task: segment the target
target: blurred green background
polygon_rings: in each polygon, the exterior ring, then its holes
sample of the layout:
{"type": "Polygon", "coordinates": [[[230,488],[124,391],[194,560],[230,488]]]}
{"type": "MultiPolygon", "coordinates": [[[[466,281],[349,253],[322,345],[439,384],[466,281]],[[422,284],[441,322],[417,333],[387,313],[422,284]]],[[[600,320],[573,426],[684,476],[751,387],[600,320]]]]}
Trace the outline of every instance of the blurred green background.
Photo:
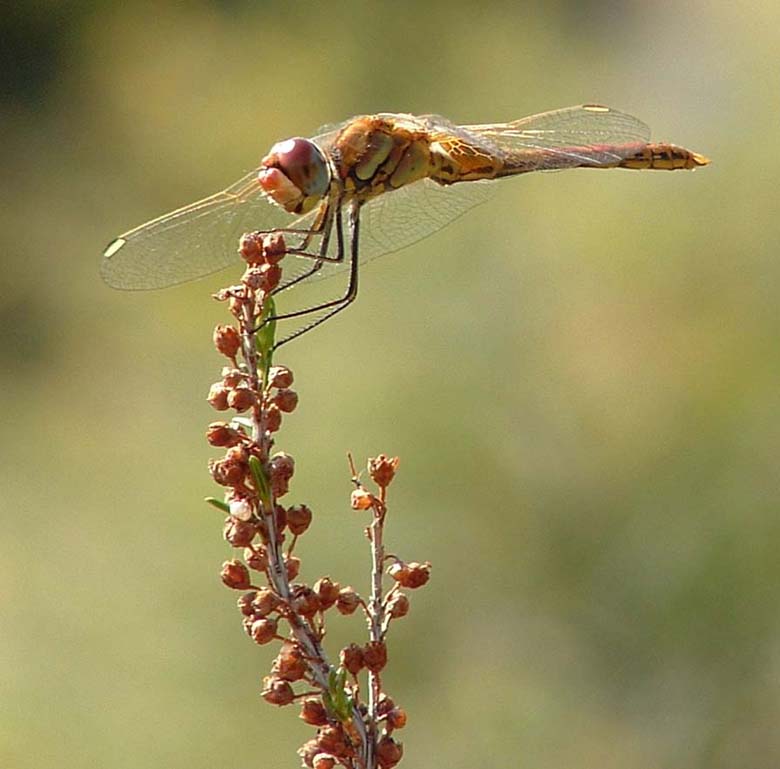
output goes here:
{"type": "MultiPolygon", "coordinates": [[[[496,198],[435,236],[364,269],[358,304],[280,355],[296,374],[301,406],[286,422],[277,444],[298,460],[291,501],[305,501],[315,509],[314,528],[299,548],[308,580],[324,573],[364,590],[368,563],[360,516],[348,510],[347,449],[362,459],[381,451],[402,456],[387,533],[392,552],[434,563],[433,579],[392,635],[386,687],[410,713],[403,766],[636,769],[780,767],[779,473],[780,441],[778,128],[780,5],[760,0],[745,8],[730,2],[361,3],[241,2],[43,2],[4,9],[2,22],[0,347],[3,415],[0,698],[0,766],[5,768],[296,766],[295,748],[312,733],[288,710],[273,709],[257,696],[273,652],[249,644],[217,571],[231,551],[221,539],[221,519],[200,501],[212,491],[204,426],[215,417],[203,399],[222,366],[210,343],[212,326],[226,317],[208,295],[235,273],[160,292],[112,292],[98,278],[100,252],[116,233],[226,185],[255,165],[273,141],[370,111],[439,112],[458,122],[497,121],[592,100],[627,110],[651,124],[656,136],[710,155],[714,165],[693,174],[565,172],[506,181],[496,198]]],[[[333,622],[331,643],[362,637],[362,622],[333,622]]]]}

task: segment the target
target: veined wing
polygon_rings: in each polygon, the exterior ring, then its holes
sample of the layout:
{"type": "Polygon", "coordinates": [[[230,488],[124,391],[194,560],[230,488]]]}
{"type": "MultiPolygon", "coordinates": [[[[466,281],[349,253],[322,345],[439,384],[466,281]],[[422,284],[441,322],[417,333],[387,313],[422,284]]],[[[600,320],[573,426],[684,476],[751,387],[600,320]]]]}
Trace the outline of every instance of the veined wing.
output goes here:
{"type": "Polygon", "coordinates": [[[521,153],[533,162],[532,170],[547,170],[586,165],[607,167],[635,153],[638,147],[647,143],[650,137],[650,128],[635,117],[611,108],[598,105],[582,105],[537,114],[507,123],[472,125],[462,126],[466,131],[484,138],[509,154],[521,153]]]}
{"type": "Polygon", "coordinates": [[[365,206],[361,214],[361,261],[366,261],[386,253],[404,248],[427,237],[451,223],[472,208],[490,199],[495,189],[494,182],[484,181],[444,186],[425,179],[374,199],[365,206]]]}
{"type": "MultiPolygon", "coordinates": [[[[400,250],[426,238],[448,225],[474,207],[490,199],[495,191],[495,183],[491,181],[478,181],[447,186],[440,185],[428,179],[419,181],[373,198],[361,208],[360,221],[359,262],[363,264],[378,257],[400,250]]],[[[344,261],[339,263],[325,262],[318,272],[307,278],[306,282],[321,280],[342,272],[349,267],[348,254],[344,254],[344,261]]],[[[297,267],[292,273],[288,256],[282,264],[286,282],[302,271],[297,267]]],[[[328,254],[334,257],[336,244],[335,237],[331,236],[328,254]]],[[[342,211],[345,234],[347,231],[347,210],[342,211]]]]}
{"type": "MultiPolygon", "coordinates": [[[[317,210],[299,218],[289,214],[264,197],[257,179],[258,169],[254,169],[224,190],[206,198],[163,215],[121,235],[109,244],[104,253],[101,274],[105,281],[114,288],[134,290],[157,289],[189,281],[218,271],[239,262],[237,251],[240,236],[246,232],[284,227],[304,229],[313,226],[317,210]]],[[[310,269],[311,261],[304,258],[289,258],[286,262],[285,277],[292,278],[310,269]]],[[[322,132],[313,140],[327,145],[341,126],[332,126],[322,132]]]]}
{"type": "Polygon", "coordinates": [[[243,232],[289,225],[292,217],[274,205],[263,196],[257,181],[257,171],[252,171],[221,192],[164,215],[121,235],[106,248],[101,269],[102,278],[113,287],[123,289],[155,289],[177,284],[210,274],[238,262],[238,239],[243,232]]]}

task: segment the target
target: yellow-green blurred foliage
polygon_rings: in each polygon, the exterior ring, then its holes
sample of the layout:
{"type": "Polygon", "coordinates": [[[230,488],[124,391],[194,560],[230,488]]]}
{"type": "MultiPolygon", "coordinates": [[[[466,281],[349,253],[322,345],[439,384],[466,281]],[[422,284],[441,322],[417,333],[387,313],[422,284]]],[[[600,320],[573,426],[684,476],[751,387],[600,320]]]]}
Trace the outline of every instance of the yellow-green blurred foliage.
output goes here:
{"type": "MultiPolygon", "coordinates": [[[[213,416],[203,399],[222,363],[210,347],[211,326],[226,317],[208,295],[232,275],[146,295],[112,292],[98,279],[99,254],[112,236],[150,217],[225,186],[257,163],[271,143],[359,113],[380,110],[441,113],[461,123],[503,120],[593,100],[632,112],[652,125],[655,135],[712,156],[714,165],[695,173],[564,172],[506,181],[495,199],[430,239],[367,267],[356,307],[284,351],[280,361],[294,368],[302,401],[279,437],[298,465],[291,498],[315,509],[314,526],[301,548],[306,579],[325,573],[365,589],[368,560],[360,517],[346,507],[350,488],[345,453],[401,455],[387,538],[394,553],[434,562],[433,579],[392,635],[387,687],[410,712],[404,767],[561,769],[769,769],[780,766],[779,615],[780,309],[779,96],[780,7],[775,0],[670,3],[624,2],[470,3],[466,2],[24,2],[2,14],[0,372],[3,399],[2,552],[0,559],[0,764],[4,769],[296,767],[295,747],[311,733],[289,711],[270,708],[257,695],[272,653],[249,644],[217,570],[230,551],[220,538],[221,518],[200,501],[211,489],[203,431],[213,416]]],[[[353,618],[332,640],[361,636],[363,623],[353,618]]]]}

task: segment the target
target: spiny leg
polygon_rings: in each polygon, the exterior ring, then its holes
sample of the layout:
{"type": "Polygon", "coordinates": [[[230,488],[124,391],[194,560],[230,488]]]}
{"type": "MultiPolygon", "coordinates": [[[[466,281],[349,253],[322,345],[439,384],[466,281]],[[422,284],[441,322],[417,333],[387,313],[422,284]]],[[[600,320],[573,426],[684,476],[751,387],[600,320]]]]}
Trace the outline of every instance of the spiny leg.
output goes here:
{"type": "MultiPolygon", "coordinates": [[[[326,204],[325,214],[318,224],[322,235],[322,239],[318,253],[313,254],[300,249],[287,249],[287,253],[313,259],[312,266],[300,275],[285,282],[273,291],[275,295],[307,279],[318,272],[325,262],[343,262],[343,251],[339,250],[335,257],[328,257],[327,253],[333,228],[333,222],[334,216],[341,218],[341,203],[337,198],[335,201],[329,200],[326,204]]],[[[303,241],[302,248],[306,248],[309,244],[303,241]]]]}
{"type": "MultiPolygon", "coordinates": [[[[359,245],[359,222],[360,204],[354,201],[349,206],[350,252],[350,268],[348,285],[344,294],[339,298],[303,310],[276,316],[275,320],[280,320],[301,317],[318,312],[327,311],[323,316],[297,330],[274,345],[274,350],[318,326],[350,305],[356,297],[358,288],[359,245]]],[[[342,218],[339,211],[336,221],[337,240],[339,253],[343,256],[344,242],[342,218]]]]}

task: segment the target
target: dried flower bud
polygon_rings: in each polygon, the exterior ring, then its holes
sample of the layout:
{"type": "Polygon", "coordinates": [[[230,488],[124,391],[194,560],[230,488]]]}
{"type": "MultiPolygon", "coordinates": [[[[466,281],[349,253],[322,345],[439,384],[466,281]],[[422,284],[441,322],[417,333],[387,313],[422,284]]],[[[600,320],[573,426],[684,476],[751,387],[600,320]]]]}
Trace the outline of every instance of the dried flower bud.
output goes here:
{"type": "Polygon", "coordinates": [[[269,386],[277,389],[288,388],[293,384],[293,374],[291,370],[285,366],[279,365],[270,367],[268,374],[268,382],[269,386]]]}
{"type": "Polygon", "coordinates": [[[222,372],[222,382],[226,388],[235,388],[246,381],[246,375],[239,369],[231,367],[223,367],[222,372]]]}
{"type": "Polygon", "coordinates": [[[281,411],[287,413],[294,411],[298,403],[298,394],[294,390],[288,389],[281,389],[274,397],[273,401],[280,410],[281,411]]]}
{"type": "Polygon", "coordinates": [[[409,611],[410,605],[408,597],[404,594],[399,592],[395,592],[388,601],[387,610],[391,617],[396,619],[405,616],[409,611]]]}
{"type": "Polygon", "coordinates": [[[328,725],[321,727],[318,733],[317,740],[319,746],[322,751],[337,756],[344,756],[349,750],[345,733],[341,725],[328,725]]]}
{"type": "Polygon", "coordinates": [[[222,567],[221,578],[224,584],[232,589],[245,590],[251,586],[251,582],[249,572],[245,564],[239,560],[234,559],[224,563],[222,567]]]}
{"type": "Polygon", "coordinates": [[[368,462],[368,471],[373,481],[381,488],[387,487],[393,479],[399,465],[400,461],[398,457],[388,458],[385,454],[381,454],[374,458],[370,458],[368,462]]]}
{"type": "MultiPolygon", "coordinates": [[[[247,499],[242,497],[233,499],[229,504],[231,516],[239,521],[246,522],[250,521],[254,516],[254,509],[252,503],[247,499]]],[[[245,544],[248,545],[249,541],[245,544]]]]}
{"type": "MultiPolygon", "coordinates": [[[[243,484],[246,477],[249,471],[248,462],[248,452],[243,444],[238,445],[228,448],[222,461],[222,472],[225,480],[230,481],[230,485],[238,486],[243,484]]],[[[239,510],[234,516],[241,517],[239,510]]],[[[254,513],[254,509],[251,509],[250,515],[254,513]]]]}
{"type": "Polygon", "coordinates": [[[247,233],[241,236],[239,244],[239,253],[248,263],[252,264],[260,261],[264,258],[262,252],[263,242],[262,237],[255,233],[247,233]]]}
{"type": "Polygon", "coordinates": [[[403,728],[407,722],[407,713],[401,708],[392,708],[387,714],[387,718],[386,722],[389,729],[391,730],[403,728]]]}
{"type": "Polygon", "coordinates": [[[300,568],[301,562],[299,558],[285,553],[284,557],[284,561],[287,574],[289,580],[293,580],[297,578],[300,568]]]}
{"type": "Polygon", "coordinates": [[[374,496],[366,490],[362,488],[358,488],[352,491],[350,502],[352,509],[357,510],[366,510],[371,508],[374,503],[374,496]]]}
{"type": "Polygon", "coordinates": [[[302,764],[306,767],[313,768],[313,759],[321,752],[318,743],[316,739],[312,739],[303,744],[298,750],[297,753],[302,760],[302,764]]]}
{"type": "Polygon", "coordinates": [[[251,569],[257,571],[265,571],[268,566],[268,555],[264,546],[258,545],[250,548],[246,548],[243,555],[247,566],[251,569]]]}
{"type": "Polygon", "coordinates": [[[358,644],[352,643],[340,650],[340,664],[349,672],[353,675],[357,675],[362,670],[365,665],[363,655],[363,649],[358,644]]]}
{"type": "Polygon", "coordinates": [[[393,699],[385,693],[382,693],[377,704],[377,713],[379,717],[386,716],[395,706],[393,699]]]}
{"type": "Polygon", "coordinates": [[[237,445],[239,446],[232,447],[227,450],[225,454],[225,459],[238,463],[247,464],[249,456],[249,451],[245,445],[237,445]]]}
{"type": "Polygon", "coordinates": [[[430,578],[431,566],[430,562],[425,562],[421,564],[416,562],[411,562],[407,564],[408,572],[400,582],[404,587],[412,589],[420,587],[426,584],[430,578]]]}
{"type": "Polygon", "coordinates": [[[289,480],[294,475],[295,463],[293,457],[283,452],[279,452],[270,458],[270,471],[272,476],[275,475],[289,480]]]}
{"type": "Polygon", "coordinates": [[[403,744],[396,742],[391,736],[384,736],[378,741],[376,749],[376,758],[381,769],[390,769],[400,762],[403,754],[403,744]]]}
{"type": "Polygon", "coordinates": [[[241,347],[241,339],[238,331],[234,326],[220,324],[215,327],[213,335],[213,342],[218,352],[233,360],[241,347]]]}
{"type": "Polygon", "coordinates": [[[385,643],[380,641],[373,641],[366,644],[363,649],[363,661],[367,669],[373,672],[380,672],[386,666],[387,660],[387,651],[385,643]]]}
{"type": "Polygon", "coordinates": [[[275,618],[266,617],[255,620],[252,624],[251,629],[251,636],[255,643],[262,645],[268,643],[276,637],[278,624],[275,618]]]}
{"type": "Polygon", "coordinates": [[[308,671],[308,666],[305,657],[297,645],[289,641],[285,641],[282,646],[274,662],[272,670],[273,674],[279,678],[285,680],[292,682],[303,679],[308,671]]]}
{"type": "Polygon", "coordinates": [[[296,585],[294,589],[291,604],[294,611],[307,618],[310,618],[320,610],[320,603],[317,595],[312,588],[306,585],[296,585]]]}
{"type": "MultiPolygon", "coordinates": [[[[219,485],[236,487],[242,484],[245,478],[247,468],[244,464],[233,461],[224,458],[219,460],[213,459],[209,461],[209,470],[212,477],[219,485]]],[[[249,515],[251,518],[251,505],[249,515]]],[[[247,500],[241,500],[243,503],[247,500]]]]}
{"type": "Polygon", "coordinates": [[[207,398],[208,403],[216,410],[223,411],[228,408],[228,393],[229,391],[222,382],[218,382],[211,385],[207,398]]]}
{"type": "Polygon", "coordinates": [[[243,435],[240,431],[232,427],[227,422],[214,422],[209,425],[206,435],[209,444],[216,447],[229,447],[234,446],[241,442],[243,435]]]}
{"type": "Polygon", "coordinates": [[[260,290],[267,294],[273,292],[278,286],[281,279],[282,272],[280,267],[275,264],[264,263],[252,270],[252,287],[260,290]]]}
{"type": "Polygon", "coordinates": [[[343,615],[351,615],[357,609],[360,604],[360,598],[352,586],[342,588],[339,592],[339,596],[336,603],[337,610],[343,615]]]}
{"type": "Polygon", "coordinates": [[[340,589],[339,583],[334,583],[329,577],[325,576],[316,581],[313,588],[319,599],[321,610],[326,610],[335,604],[339,597],[340,589]]]}
{"type": "Polygon", "coordinates": [[[252,610],[256,617],[261,618],[267,616],[279,606],[280,600],[270,588],[263,587],[255,592],[252,602],[252,610]]]}
{"type": "Polygon", "coordinates": [[[263,410],[264,428],[270,433],[277,432],[280,428],[282,421],[282,413],[276,404],[270,402],[263,410]]]}
{"type": "Polygon", "coordinates": [[[277,532],[282,532],[287,525],[287,511],[282,505],[276,504],[274,507],[275,515],[274,519],[277,532]]]}
{"type": "Polygon", "coordinates": [[[252,617],[255,613],[252,603],[258,591],[249,591],[238,598],[237,605],[242,614],[246,617],[252,617]]]}
{"type": "Polygon", "coordinates": [[[335,756],[322,752],[324,753],[319,753],[314,757],[312,765],[313,769],[333,769],[338,760],[335,756]]]}
{"type": "Polygon", "coordinates": [[[287,510],[287,525],[291,533],[295,535],[302,535],[308,528],[312,519],[312,511],[305,505],[292,505],[287,510]]]}
{"type": "Polygon", "coordinates": [[[273,478],[271,482],[271,490],[275,498],[281,498],[289,492],[289,480],[281,478],[273,478]]]}
{"type": "Polygon", "coordinates": [[[289,488],[289,481],[294,472],[294,461],[291,456],[283,452],[279,452],[271,458],[269,465],[271,489],[275,497],[278,498],[286,494],[289,488]]]}
{"type": "Polygon", "coordinates": [[[273,676],[264,677],[264,686],[261,694],[266,701],[279,706],[283,706],[291,703],[295,697],[294,690],[289,682],[277,678],[273,676]]]}
{"type": "Polygon", "coordinates": [[[231,515],[226,518],[223,529],[223,535],[226,541],[230,543],[233,547],[245,547],[249,545],[257,534],[257,529],[255,525],[248,521],[239,520],[231,515]]]}
{"type": "Polygon", "coordinates": [[[262,244],[263,248],[263,258],[270,264],[276,264],[287,254],[287,249],[284,237],[282,233],[270,233],[265,236],[262,244]]]}
{"type": "Polygon", "coordinates": [[[425,584],[429,581],[430,577],[431,566],[430,562],[425,562],[421,564],[416,562],[404,563],[400,561],[396,561],[388,567],[387,572],[394,580],[404,587],[412,589],[417,588],[425,584]]]}
{"type": "Polygon", "coordinates": [[[401,561],[395,561],[386,569],[387,573],[391,578],[400,583],[402,579],[407,579],[409,570],[407,564],[401,561]]]}
{"type": "Polygon", "coordinates": [[[306,697],[301,704],[301,712],[299,716],[305,723],[314,726],[321,726],[328,723],[327,711],[318,697],[306,697]]]}
{"type": "Polygon", "coordinates": [[[240,386],[229,391],[227,399],[229,407],[240,413],[245,411],[253,406],[256,402],[257,398],[255,392],[247,386],[240,386]]]}

